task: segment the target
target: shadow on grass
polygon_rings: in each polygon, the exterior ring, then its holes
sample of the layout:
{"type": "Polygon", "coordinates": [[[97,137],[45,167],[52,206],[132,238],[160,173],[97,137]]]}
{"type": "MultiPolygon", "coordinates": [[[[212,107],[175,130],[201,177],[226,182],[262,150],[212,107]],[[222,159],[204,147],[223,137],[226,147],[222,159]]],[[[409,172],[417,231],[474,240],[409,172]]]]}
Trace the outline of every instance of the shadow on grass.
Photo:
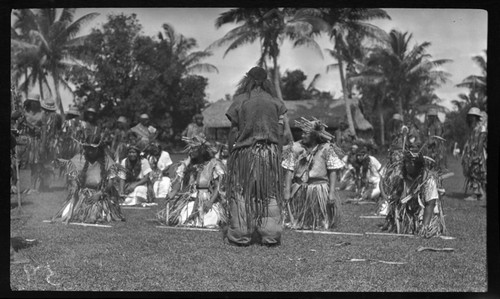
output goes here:
{"type": "Polygon", "coordinates": [[[49,189],[43,192],[55,192],[66,191],[67,189],[67,187],[65,186],[54,186],[49,188],[47,188],[49,189]]]}
{"type": "Polygon", "coordinates": [[[463,192],[446,192],[446,198],[453,199],[457,199],[462,200],[467,197],[467,196],[468,195],[463,192]]]}
{"type": "MultiPolygon", "coordinates": [[[[16,209],[18,206],[17,200],[16,202],[12,202],[11,201],[10,206],[11,211],[12,209],[16,209]]],[[[33,203],[29,201],[22,201],[21,206],[22,207],[29,205],[32,205],[33,203]]]]}

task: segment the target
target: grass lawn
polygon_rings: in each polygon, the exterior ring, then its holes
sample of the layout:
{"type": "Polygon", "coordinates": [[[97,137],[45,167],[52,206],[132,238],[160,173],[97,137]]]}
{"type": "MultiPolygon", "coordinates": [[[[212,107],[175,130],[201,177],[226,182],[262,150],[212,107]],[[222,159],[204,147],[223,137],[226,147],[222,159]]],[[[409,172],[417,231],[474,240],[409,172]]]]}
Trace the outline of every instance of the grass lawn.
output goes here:
{"type": "MultiPolygon", "coordinates": [[[[11,221],[11,235],[40,240],[38,245],[19,250],[32,261],[27,264],[10,264],[10,284],[12,290],[93,291],[272,291],[363,292],[367,291],[384,292],[390,291],[427,292],[487,292],[486,245],[486,202],[466,202],[462,193],[464,181],[459,161],[449,158],[450,168],[456,175],[444,182],[447,193],[444,202],[446,225],[453,240],[409,238],[405,237],[367,235],[359,236],[316,234],[308,234],[284,230],[282,246],[275,248],[252,246],[247,248],[233,247],[222,241],[221,232],[180,230],[155,227],[156,223],[149,221],[163,204],[149,209],[123,209],[127,221],[111,223],[112,228],[44,223],[60,208],[67,194],[61,181],[54,182],[53,192],[22,196],[23,212],[27,217],[11,221]],[[416,251],[421,246],[455,248],[453,252],[416,251]],[[402,264],[385,264],[373,260],[406,263],[402,264]],[[351,259],[368,259],[368,261],[348,261],[351,259]]],[[[379,231],[378,226],[384,219],[365,219],[358,216],[373,214],[375,205],[358,205],[346,203],[342,205],[343,211],[342,223],[336,231],[362,233],[379,231]]],[[[22,190],[29,185],[29,171],[23,170],[21,177],[22,190]]],[[[11,205],[15,207],[16,199],[12,196],[11,205]]]]}

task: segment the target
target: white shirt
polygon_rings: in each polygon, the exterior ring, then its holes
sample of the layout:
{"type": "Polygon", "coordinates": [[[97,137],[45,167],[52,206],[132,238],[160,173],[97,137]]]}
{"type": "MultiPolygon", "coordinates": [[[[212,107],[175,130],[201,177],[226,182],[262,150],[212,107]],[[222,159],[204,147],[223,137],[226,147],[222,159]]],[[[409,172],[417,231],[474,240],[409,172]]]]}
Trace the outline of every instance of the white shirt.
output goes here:
{"type": "Polygon", "coordinates": [[[162,171],[164,170],[173,163],[169,155],[166,151],[162,151],[157,163],[157,167],[162,171]]]}
{"type": "MultiPolygon", "coordinates": [[[[141,179],[151,172],[152,170],[149,163],[147,159],[141,158],[141,170],[139,174],[138,179],[141,179]]],[[[126,159],[128,158],[126,158],[122,160],[121,165],[124,167],[126,167],[126,159]]]]}

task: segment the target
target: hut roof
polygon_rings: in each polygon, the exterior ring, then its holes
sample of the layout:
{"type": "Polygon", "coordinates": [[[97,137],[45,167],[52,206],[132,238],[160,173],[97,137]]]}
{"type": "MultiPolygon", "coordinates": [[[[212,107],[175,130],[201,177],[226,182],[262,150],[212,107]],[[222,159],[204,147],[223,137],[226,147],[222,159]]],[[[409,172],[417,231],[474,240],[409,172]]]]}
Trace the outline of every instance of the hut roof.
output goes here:
{"type": "Polygon", "coordinates": [[[202,114],[204,118],[203,122],[206,127],[211,128],[224,128],[232,126],[225,114],[232,103],[232,101],[222,100],[218,101],[213,103],[205,109],[203,110],[202,114]]]}
{"type": "MultiPolygon", "coordinates": [[[[291,128],[295,127],[295,121],[302,117],[309,118],[316,117],[326,124],[328,127],[335,128],[339,126],[341,122],[346,121],[346,115],[344,103],[340,100],[336,100],[332,101],[327,99],[313,99],[311,100],[286,101],[285,105],[288,111],[288,116],[291,128]]],[[[230,123],[225,114],[232,102],[233,101],[221,100],[213,103],[202,112],[205,126],[209,128],[220,128],[229,127],[230,123]]],[[[362,130],[373,129],[372,125],[366,120],[358,107],[358,100],[353,98],[351,108],[352,106],[353,119],[356,129],[362,130]]]]}

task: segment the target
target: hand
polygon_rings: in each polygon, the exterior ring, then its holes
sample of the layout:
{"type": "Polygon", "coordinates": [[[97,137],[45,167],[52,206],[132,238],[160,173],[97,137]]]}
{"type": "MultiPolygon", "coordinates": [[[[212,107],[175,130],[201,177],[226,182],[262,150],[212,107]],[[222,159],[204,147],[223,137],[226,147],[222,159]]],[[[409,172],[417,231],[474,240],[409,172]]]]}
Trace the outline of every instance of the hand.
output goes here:
{"type": "Polygon", "coordinates": [[[290,192],[284,192],[283,198],[286,203],[287,203],[289,202],[291,197],[290,192]]]}

